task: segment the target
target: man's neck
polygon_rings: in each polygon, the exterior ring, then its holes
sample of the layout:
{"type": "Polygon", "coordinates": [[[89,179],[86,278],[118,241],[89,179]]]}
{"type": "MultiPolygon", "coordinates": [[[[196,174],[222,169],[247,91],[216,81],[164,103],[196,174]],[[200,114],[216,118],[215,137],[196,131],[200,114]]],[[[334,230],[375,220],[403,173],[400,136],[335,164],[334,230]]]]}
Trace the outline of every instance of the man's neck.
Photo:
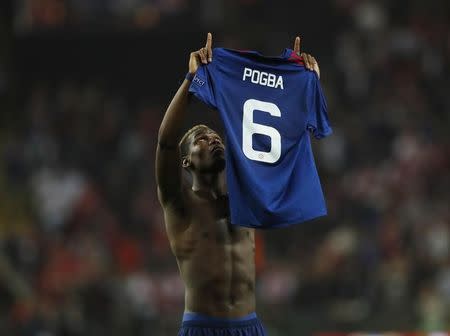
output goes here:
{"type": "Polygon", "coordinates": [[[198,193],[205,195],[209,195],[216,199],[226,193],[225,189],[225,185],[223,176],[223,172],[218,173],[204,174],[193,174],[192,190],[198,193]]]}

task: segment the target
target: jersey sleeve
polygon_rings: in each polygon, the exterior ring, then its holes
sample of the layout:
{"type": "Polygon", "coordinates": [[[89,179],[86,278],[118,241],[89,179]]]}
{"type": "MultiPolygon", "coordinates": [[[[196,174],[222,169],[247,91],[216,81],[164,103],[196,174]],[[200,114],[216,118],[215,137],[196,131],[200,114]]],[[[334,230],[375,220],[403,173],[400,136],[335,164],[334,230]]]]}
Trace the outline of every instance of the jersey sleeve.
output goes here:
{"type": "Polygon", "coordinates": [[[217,108],[215,94],[212,79],[213,65],[214,64],[210,63],[206,65],[202,65],[198,68],[196,73],[189,88],[189,92],[193,93],[197,98],[208,105],[213,108],[217,108]]]}
{"type": "Polygon", "coordinates": [[[307,119],[306,128],[313,134],[316,139],[320,139],[329,135],[332,133],[332,129],[329,124],[327,109],[327,103],[318,79],[316,74],[312,73],[312,78],[309,84],[308,96],[307,103],[307,119]]]}

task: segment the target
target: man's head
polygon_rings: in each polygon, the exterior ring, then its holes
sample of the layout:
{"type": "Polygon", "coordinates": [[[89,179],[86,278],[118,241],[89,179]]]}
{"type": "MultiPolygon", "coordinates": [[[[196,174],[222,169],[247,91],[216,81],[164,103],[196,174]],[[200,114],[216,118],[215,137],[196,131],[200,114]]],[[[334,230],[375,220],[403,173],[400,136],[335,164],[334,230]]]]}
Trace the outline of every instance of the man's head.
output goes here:
{"type": "Polygon", "coordinates": [[[195,171],[199,173],[217,173],[222,171],[225,167],[224,148],[223,141],[217,133],[205,125],[196,125],[185,133],[179,144],[182,161],[182,166],[190,171],[195,171]]]}

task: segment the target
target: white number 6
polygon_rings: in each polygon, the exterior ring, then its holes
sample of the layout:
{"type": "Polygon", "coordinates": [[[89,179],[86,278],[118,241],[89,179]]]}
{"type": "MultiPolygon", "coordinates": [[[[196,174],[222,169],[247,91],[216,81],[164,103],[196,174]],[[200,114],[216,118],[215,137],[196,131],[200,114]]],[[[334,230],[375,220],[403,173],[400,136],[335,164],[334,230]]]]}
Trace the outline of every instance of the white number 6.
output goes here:
{"type": "Polygon", "coordinates": [[[243,123],[242,128],[243,142],[242,146],[244,155],[248,158],[252,160],[269,163],[274,163],[278,161],[281,155],[281,135],[275,128],[253,122],[253,114],[254,110],[266,112],[276,117],[281,117],[281,111],[275,104],[254,99],[250,99],[245,102],[243,108],[243,123]],[[270,137],[271,143],[271,148],[269,152],[254,150],[252,144],[252,134],[262,134],[270,137]]]}

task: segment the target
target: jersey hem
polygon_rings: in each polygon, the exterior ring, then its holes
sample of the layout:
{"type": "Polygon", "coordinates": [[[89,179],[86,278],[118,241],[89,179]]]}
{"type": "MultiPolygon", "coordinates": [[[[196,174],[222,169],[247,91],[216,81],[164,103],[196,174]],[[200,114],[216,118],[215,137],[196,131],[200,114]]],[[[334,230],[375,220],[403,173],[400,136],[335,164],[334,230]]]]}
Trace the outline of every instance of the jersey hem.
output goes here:
{"type": "Polygon", "coordinates": [[[234,222],[231,219],[231,224],[246,227],[258,229],[269,229],[280,228],[294,225],[301,224],[307,221],[326,216],[327,215],[327,211],[326,209],[321,212],[317,214],[309,216],[303,216],[296,220],[285,222],[280,223],[280,224],[264,226],[251,224],[238,224],[234,222]]]}

